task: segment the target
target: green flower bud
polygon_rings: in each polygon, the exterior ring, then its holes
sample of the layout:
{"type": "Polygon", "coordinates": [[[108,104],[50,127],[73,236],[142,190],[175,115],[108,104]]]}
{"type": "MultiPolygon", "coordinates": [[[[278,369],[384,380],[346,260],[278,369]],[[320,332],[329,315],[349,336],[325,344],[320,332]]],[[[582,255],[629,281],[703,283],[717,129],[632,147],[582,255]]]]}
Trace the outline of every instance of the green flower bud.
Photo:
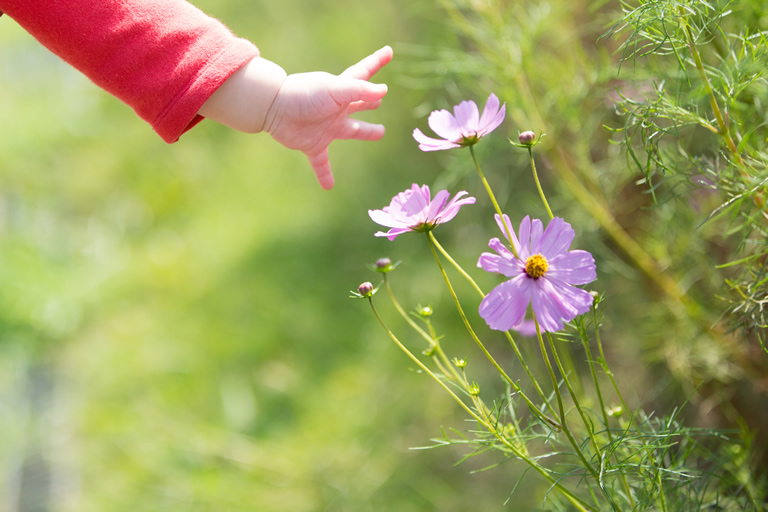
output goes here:
{"type": "Polygon", "coordinates": [[[459,358],[457,357],[453,359],[453,363],[457,368],[461,369],[465,368],[467,363],[466,362],[463,358],[459,358]]]}
{"type": "Polygon", "coordinates": [[[418,306],[416,311],[419,316],[424,317],[429,317],[433,314],[433,310],[431,306],[418,306]]]}
{"type": "Polygon", "coordinates": [[[391,259],[384,257],[377,260],[375,264],[376,270],[378,272],[385,273],[389,272],[394,269],[391,259]]]}

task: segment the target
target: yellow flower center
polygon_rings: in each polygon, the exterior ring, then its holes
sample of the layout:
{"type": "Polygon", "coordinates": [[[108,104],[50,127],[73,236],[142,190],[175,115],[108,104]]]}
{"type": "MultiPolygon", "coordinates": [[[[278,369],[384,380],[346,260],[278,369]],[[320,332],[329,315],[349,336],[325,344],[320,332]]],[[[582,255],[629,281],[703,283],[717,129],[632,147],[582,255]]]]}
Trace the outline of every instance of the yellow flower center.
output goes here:
{"type": "Polygon", "coordinates": [[[540,254],[536,254],[531,256],[526,260],[525,271],[528,276],[534,279],[536,279],[545,275],[548,269],[548,263],[545,257],[540,254]]]}

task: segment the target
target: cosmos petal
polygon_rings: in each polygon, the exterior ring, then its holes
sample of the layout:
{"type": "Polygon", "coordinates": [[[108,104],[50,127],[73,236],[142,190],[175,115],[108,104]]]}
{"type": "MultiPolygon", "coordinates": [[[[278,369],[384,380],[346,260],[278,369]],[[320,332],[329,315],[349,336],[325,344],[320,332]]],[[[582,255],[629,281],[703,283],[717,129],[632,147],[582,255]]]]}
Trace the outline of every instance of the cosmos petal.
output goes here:
{"type": "Polygon", "coordinates": [[[524,286],[527,278],[521,276],[504,282],[495,287],[481,302],[478,310],[480,315],[493,330],[508,331],[522,321],[531,299],[529,293],[529,287],[524,286]]]}
{"type": "Polygon", "coordinates": [[[565,283],[575,285],[581,285],[589,283],[596,279],[596,270],[594,258],[589,252],[580,250],[569,251],[549,260],[549,268],[547,272],[547,277],[559,280],[565,283]]]}
{"type": "Polygon", "coordinates": [[[541,241],[540,252],[549,260],[550,260],[561,254],[565,253],[569,248],[574,239],[575,233],[570,224],[566,222],[561,218],[555,217],[549,223],[541,241]]]}
{"type": "Polygon", "coordinates": [[[478,129],[479,117],[479,113],[478,108],[475,102],[470,100],[471,101],[463,101],[458,105],[454,107],[454,115],[460,131],[463,137],[472,136],[476,135],[478,129]]]}
{"type": "Polygon", "coordinates": [[[453,114],[446,110],[438,110],[432,112],[428,119],[428,125],[437,135],[452,142],[458,142],[462,139],[461,129],[456,119],[453,114]]]}

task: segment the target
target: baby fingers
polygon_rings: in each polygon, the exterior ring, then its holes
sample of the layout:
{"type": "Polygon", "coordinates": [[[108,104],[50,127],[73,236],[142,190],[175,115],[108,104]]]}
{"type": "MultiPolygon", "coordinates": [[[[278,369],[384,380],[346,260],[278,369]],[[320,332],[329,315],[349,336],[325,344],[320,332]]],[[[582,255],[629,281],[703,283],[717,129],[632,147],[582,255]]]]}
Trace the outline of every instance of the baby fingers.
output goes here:
{"type": "Polygon", "coordinates": [[[338,139],[348,140],[352,139],[357,140],[363,140],[372,141],[381,139],[385,133],[385,127],[380,124],[374,124],[361,121],[354,119],[347,119],[345,124],[336,137],[338,139]]]}
{"type": "Polygon", "coordinates": [[[328,149],[326,148],[319,152],[320,153],[307,154],[307,156],[319,183],[322,188],[329,191],[334,185],[334,180],[329,160],[328,149]]]}
{"type": "Polygon", "coordinates": [[[357,79],[353,79],[344,77],[339,77],[337,82],[333,88],[329,88],[329,92],[334,101],[339,105],[347,105],[358,101],[371,102],[378,101],[386,95],[388,89],[385,84],[376,84],[357,79]]]}
{"type": "Polygon", "coordinates": [[[351,66],[340,75],[361,80],[368,80],[378,71],[392,59],[393,51],[391,47],[387,46],[384,47],[351,66]]]}
{"type": "Polygon", "coordinates": [[[381,104],[381,99],[376,101],[361,101],[350,103],[347,108],[348,108],[348,113],[353,114],[353,113],[365,111],[377,109],[381,104]]]}

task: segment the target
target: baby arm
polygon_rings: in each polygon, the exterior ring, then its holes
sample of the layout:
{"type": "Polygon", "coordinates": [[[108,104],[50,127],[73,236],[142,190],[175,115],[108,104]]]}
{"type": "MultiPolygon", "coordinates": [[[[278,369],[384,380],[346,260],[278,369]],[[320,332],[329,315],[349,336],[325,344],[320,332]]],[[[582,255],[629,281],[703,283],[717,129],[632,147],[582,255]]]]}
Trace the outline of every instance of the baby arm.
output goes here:
{"type": "Polygon", "coordinates": [[[372,76],[392,59],[392,49],[386,46],[352,66],[339,75],[318,72],[287,75],[279,66],[261,57],[255,57],[227,79],[205,103],[199,111],[200,115],[241,131],[251,133],[266,131],[276,140],[288,148],[302,151],[306,154],[321,186],[325,189],[331,189],[334,183],[328,156],[328,146],[335,139],[379,140],[384,134],[384,126],[348,118],[349,114],[377,108],[387,92],[387,85],[368,82],[372,76]]]}

